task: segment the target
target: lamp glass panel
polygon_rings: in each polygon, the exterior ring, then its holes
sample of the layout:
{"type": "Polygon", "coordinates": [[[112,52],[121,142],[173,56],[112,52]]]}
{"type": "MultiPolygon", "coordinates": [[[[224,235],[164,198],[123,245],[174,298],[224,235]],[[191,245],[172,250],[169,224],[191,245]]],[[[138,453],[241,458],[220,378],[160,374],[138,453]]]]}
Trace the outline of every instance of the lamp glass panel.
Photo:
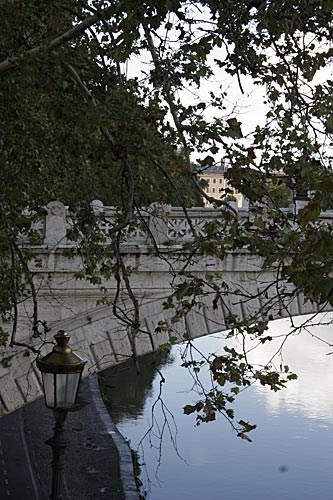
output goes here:
{"type": "Polygon", "coordinates": [[[42,374],[44,389],[46,406],[53,408],[55,407],[55,401],[54,397],[55,393],[55,376],[53,373],[49,373],[43,372],[42,374]]]}
{"type": "Polygon", "coordinates": [[[75,403],[77,393],[81,375],[81,373],[74,373],[70,374],[56,374],[55,407],[58,408],[67,408],[72,407],[75,403]]]}

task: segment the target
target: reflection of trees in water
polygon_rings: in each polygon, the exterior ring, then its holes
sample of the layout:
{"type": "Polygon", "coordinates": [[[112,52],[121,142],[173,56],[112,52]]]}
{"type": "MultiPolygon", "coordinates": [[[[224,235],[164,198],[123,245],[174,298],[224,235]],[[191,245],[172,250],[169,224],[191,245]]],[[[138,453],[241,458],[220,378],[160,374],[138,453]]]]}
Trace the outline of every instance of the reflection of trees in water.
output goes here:
{"type": "Polygon", "coordinates": [[[99,376],[103,394],[106,404],[114,422],[119,424],[125,417],[134,418],[143,414],[144,405],[147,398],[151,394],[153,382],[156,374],[156,370],[167,364],[172,363],[173,359],[172,355],[166,351],[161,351],[154,354],[150,353],[139,358],[140,372],[141,373],[137,374],[135,365],[132,360],[126,362],[109,368],[101,372],[99,376]]]}

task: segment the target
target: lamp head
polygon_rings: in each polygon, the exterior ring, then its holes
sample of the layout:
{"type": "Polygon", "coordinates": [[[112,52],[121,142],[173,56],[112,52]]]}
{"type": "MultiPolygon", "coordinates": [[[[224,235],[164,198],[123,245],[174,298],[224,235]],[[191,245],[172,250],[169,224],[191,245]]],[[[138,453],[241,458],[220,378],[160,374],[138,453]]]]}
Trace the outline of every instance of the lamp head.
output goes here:
{"type": "Polygon", "coordinates": [[[68,345],[70,337],[66,331],[61,330],[55,335],[56,345],[50,353],[43,357],[37,359],[37,366],[42,374],[45,397],[46,406],[56,409],[62,408],[67,409],[74,407],[81,377],[86,361],[74,353],[68,345]]]}

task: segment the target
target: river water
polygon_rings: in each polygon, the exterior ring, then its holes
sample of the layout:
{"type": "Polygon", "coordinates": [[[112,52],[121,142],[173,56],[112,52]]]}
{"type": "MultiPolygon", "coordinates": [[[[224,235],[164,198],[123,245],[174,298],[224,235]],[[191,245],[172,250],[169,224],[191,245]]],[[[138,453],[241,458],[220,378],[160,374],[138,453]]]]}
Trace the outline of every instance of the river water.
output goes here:
{"type": "MultiPolygon", "coordinates": [[[[288,500],[333,500],[333,358],[330,354],[333,349],[333,324],[302,329],[301,333],[290,336],[283,349],[272,361],[277,365],[287,365],[298,374],[298,380],[290,382],[287,388],[275,393],[260,385],[254,385],[241,393],[235,406],[236,417],[258,425],[251,435],[251,443],[238,438],[225,418],[219,415],[216,421],[195,426],[195,416],[182,414],[184,405],[195,403],[198,399],[193,379],[187,370],[181,366],[184,347],[176,346],[168,353],[160,353],[155,360],[149,355],[141,359],[141,373],[138,377],[132,364],[116,366],[103,373],[102,378],[112,417],[118,428],[138,453],[141,472],[140,476],[147,499],[154,500],[288,500]],[[161,375],[166,379],[161,385],[161,375]]],[[[287,320],[280,320],[273,323],[269,333],[274,339],[249,352],[250,362],[265,365],[281,344],[282,336],[289,330],[287,320]]],[[[206,353],[223,352],[227,334],[222,333],[195,340],[195,347],[206,353]]],[[[202,373],[201,379],[205,385],[209,383],[209,373],[202,373]]],[[[321,319],[325,323],[332,319],[326,316],[321,319]]],[[[243,339],[234,339],[234,346],[243,339]]]]}

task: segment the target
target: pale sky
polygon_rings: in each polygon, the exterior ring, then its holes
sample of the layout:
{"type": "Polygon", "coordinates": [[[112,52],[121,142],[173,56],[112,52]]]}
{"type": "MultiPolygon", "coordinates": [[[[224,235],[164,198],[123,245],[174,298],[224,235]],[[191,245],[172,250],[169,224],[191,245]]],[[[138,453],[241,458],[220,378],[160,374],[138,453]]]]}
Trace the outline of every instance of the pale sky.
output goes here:
{"type": "MultiPolygon", "coordinates": [[[[241,122],[243,135],[245,136],[253,132],[257,124],[263,126],[265,122],[265,116],[268,110],[268,106],[264,104],[265,94],[265,88],[254,84],[252,78],[240,75],[241,84],[244,91],[243,95],[241,91],[236,76],[232,77],[214,63],[214,59],[224,59],[225,55],[225,49],[217,48],[208,56],[215,73],[208,81],[203,80],[199,89],[194,87],[190,89],[179,91],[175,95],[183,101],[185,105],[193,104],[196,98],[195,93],[202,100],[208,103],[210,99],[208,94],[212,92],[216,95],[221,94],[221,85],[223,91],[227,90],[227,96],[224,100],[227,110],[220,110],[216,108],[208,107],[203,113],[204,118],[209,120],[220,116],[236,117],[241,122]]],[[[142,51],[141,55],[132,58],[126,65],[123,65],[123,70],[130,78],[135,76],[141,79],[145,70],[147,71],[151,66],[151,58],[148,51],[142,51]]],[[[316,72],[313,82],[305,84],[310,89],[329,78],[333,78],[333,66],[331,65],[316,72]]],[[[220,154],[215,155],[218,162],[224,155],[223,149],[220,154]]],[[[173,45],[177,45],[177,35],[175,34],[173,45]]],[[[206,18],[204,12],[199,14],[202,19],[206,18]]],[[[169,31],[167,35],[172,36],[172,32],[169,31]]],[[[305,86],[302,91],[307,92],[305,86]]],[[[207,156],[204,153],[201,157],[207,156]]],[[[246,138],[243,143],[247,143],[246,138]]]]}

